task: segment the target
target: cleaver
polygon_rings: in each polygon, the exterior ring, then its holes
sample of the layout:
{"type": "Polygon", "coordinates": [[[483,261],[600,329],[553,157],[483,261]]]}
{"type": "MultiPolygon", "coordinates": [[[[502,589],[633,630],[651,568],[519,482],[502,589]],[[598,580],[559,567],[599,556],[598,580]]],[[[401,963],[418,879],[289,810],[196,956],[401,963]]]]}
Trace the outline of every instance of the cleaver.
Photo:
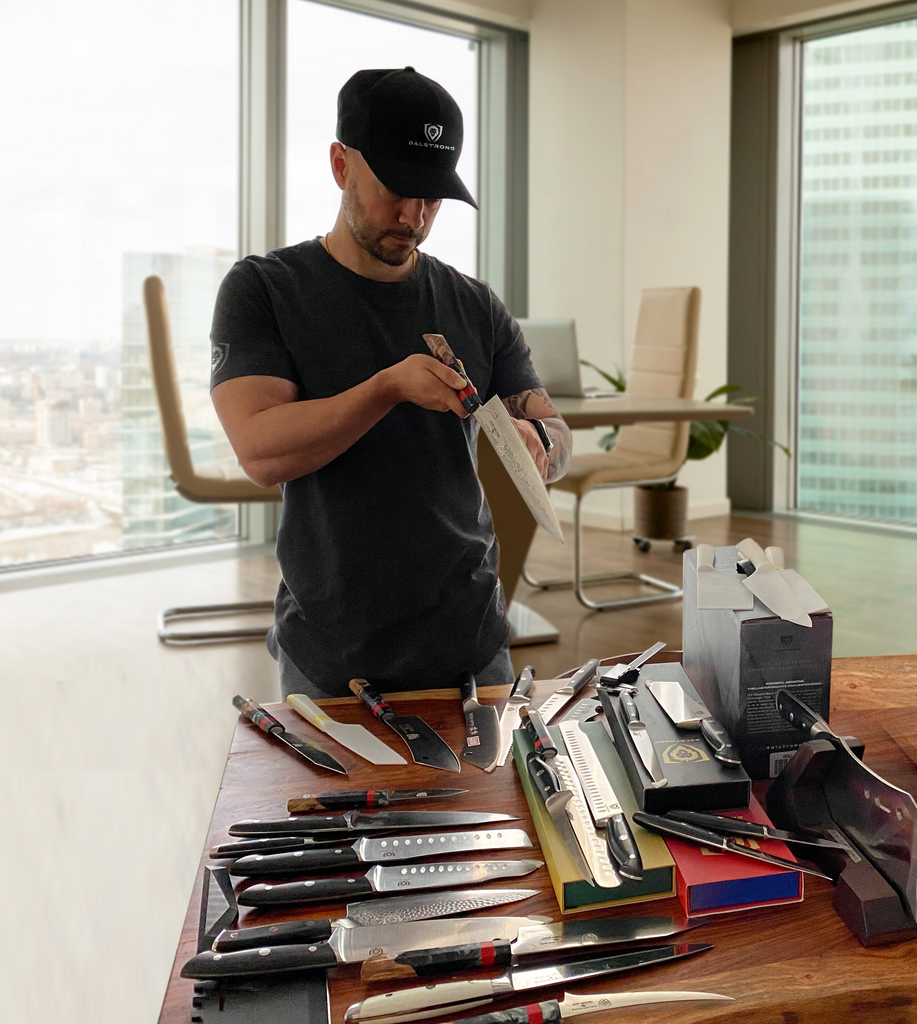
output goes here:
{"type": "Polygon", "coordinates": [[[477,700],[475,677],[472,673],[466,672],[460,687],[465,724],[465,741],[460,755],[462,759],[486,771],[490,771],[496,764],[500,751],[500,724],[496,710],[493,706],[480,704],[477,700]]]}
{"type": "Polygon", "coordinates": [[[445,338],[438,334],[423,334],[424,340],[434,357],[461,375],[469,383],[458,395],[464,407],[473,417],[486,435],[537,522],[556,539],[564,543],[562,531],[555,510],[541,476],[503,404],[499,396],[494,396],[485,404],[468,378],[461,363],[455,356],[445,338]]]}
{"type": "Polygon", "coordinates": [[[678,681],[646,680],[646,688],[651,692],[666,714],[677,728],[694,730],[698,729],[717,760],[730,765],[741,765],[741,760],[727,732],[710,714],[707,708],[688,694],[678,681]]]}

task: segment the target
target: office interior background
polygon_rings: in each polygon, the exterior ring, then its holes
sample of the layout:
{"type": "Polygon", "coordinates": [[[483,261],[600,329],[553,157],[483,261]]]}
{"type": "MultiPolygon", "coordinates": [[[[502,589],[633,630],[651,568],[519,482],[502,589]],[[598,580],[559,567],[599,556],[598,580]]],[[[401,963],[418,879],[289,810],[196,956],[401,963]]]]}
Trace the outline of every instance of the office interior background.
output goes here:
{"type": "MultiPolygon", "coordinates": [[[[217,287],[235,259],[325,233],[334,223],[339,196],[327,168],[337,90],[358,68],[412,65],[449,88],[466,114],[466,143],[459,170],[482,209],[446,203],[424,250],[489,283],[517,316],[575,316],[582,356],[605,368],[626,367],[641,288],[697,284],[703,292],[697,398],[730,381],[759,396],[752,427],[787,444],[794,455],[739,437],[714,458],[685,466],[692,522],[748,509],[753,515],[827,527],[840,559],[856,540],[909,553],[894,560],[912,569],[917,505],[917,4],[764,0],[433,0],[420,4],[381,0],[160,0],[153,8],[107,0],[10,2],[0,10],[0,236],[0,599],[7,610],[0,682],[10,721],[0,784],[14,841],[3,855],[10,919],[33,923],[9,948],[2,970],[9,1019],[154,1020],[162,998],[235,715],[228,698],[236,691],[271,700],[271,660],[251,645],[215,654],[212,674],[179,686],[169,675],[170,650],[141,665],[127,625],[156,569],[183,571],[181,601],[204,596],[212,567],[270,551],[277,523],[271,507],[194,505],[177,496],[168,474],[149,370],[140,284],[152,272],[163,278],[169,298],[177,361],[195,461],[203,465],[234,461],[209,402],[209,324],[217,287]],[[126,579],[139,595],[118,609],[82,607],[81,586],[126,579]],[[163,722],[181,710],[196,724],[163,737],[163,722]]],[[[628,492],[591,498],[587,526],[627,532],[633,520],[628,492]]],[[[839,629],[836,654],[911,653],[910,635],[846,643],[839,629]]],[[[600,431],[576,431],[576,451],[594,451],[600,431]]],[[[913,602],[901,579],[892,579],[886,598],[913,602]]]]}

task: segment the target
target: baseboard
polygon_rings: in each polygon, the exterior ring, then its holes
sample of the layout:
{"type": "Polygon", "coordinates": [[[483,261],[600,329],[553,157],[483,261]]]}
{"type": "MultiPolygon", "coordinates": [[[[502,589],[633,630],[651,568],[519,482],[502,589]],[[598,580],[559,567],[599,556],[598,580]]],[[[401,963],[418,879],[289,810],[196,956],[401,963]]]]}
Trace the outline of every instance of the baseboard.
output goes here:
{"type": "MultiPolygon", "coordinates": [[[[633,516],[631,512],[623,513],[597,510],[593,511],[587,510],[582,515],[583,526],[615,532],[631,532],[633,528],[633,516]]],[[[727,498],[693,502],[689,499],[688,522],[731,513],[731,500],[727,498]]],[[[573,524],[573,497],[562,492],[552,493],[559,521],[566,524],[573,524]]]]}

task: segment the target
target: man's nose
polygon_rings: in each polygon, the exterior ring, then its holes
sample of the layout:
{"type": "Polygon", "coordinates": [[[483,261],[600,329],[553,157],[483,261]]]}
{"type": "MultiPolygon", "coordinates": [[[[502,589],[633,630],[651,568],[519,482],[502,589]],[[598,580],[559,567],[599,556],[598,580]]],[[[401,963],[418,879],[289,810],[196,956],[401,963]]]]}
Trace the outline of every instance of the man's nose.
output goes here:
{"type": "Polygon", "coordinates": [[[425,200],[421,199],[405,199],[401,205],[399,217],[399,223],[407,225],[416,231],[423,227],[425,220],[425,200]]]}

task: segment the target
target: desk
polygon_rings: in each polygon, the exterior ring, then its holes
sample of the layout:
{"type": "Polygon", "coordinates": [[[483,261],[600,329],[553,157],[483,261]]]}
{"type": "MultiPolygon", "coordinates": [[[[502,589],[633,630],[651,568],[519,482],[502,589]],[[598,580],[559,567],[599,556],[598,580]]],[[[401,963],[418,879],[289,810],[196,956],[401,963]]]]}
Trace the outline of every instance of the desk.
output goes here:
{"type": "MultiPolygon", "coordinates": [[[[509,611],[513,646],[532,643],[557,641],[559,631],[542,616],[513,598],[537,525],[490,444],[480,444],[478,452],[480,478],[489,503],[500,548],[500,575],[509,611]]],[[[603,399],[551,398],[555,406],[571,429],[626,425],[642,422],[659,422],[705,420],[734,420],[753,415],[749,406],[676,398],[635,397],[624,394],[618,397],[603,399]]]]}
{"type": "MultiPolygon", "coordinates": [[[[737,1002],[719,1006],[687,1003],[678,1005],[678,1024],[848,1024],[917,1024],[917,941],[863,949],[830,907],[833,889],[829,882],[806,876],[803,904],[715,916],[710,924],[690,934],[691,941],[714,943],[714,948],[700,956],[652,970],[597,979],[574,987],[577,993],[682,988],[733,995],[737,1002]]],[[[180,967],[195,951],[201,881],[209,847],[226,838],[228,825],[244,817],[283,817],[288,797],[345,786],[340,777],[309,768],[241,719],[235,733],[159,1021],[163,1024],[189,1024],[193,983],[179,978],[180,967]]],[[[840,732],[857,734],[866,744],[866,761],[893,782],[914,791],[917,779],[917,656],[835,660],[833,665],[831,723],[840,732]]],[[[538,857],[538,842],[512,760],[489,776],[467,765],[459,777],[414,765],[383,770],[363,762],[313,729],[282,704],[269,710],[297,732],[327,742],[348,769],[347,789],[380,787],[380,770],[389,786],[464,785],[471,791],[448,802],[449,808],[517,814],[536,847],[524,854],[538,857]]],[[[420,713],[457,750],[462,745],[463,723],[457,692],[436,691],[395,702],[399,713],[420,713]]],[[[345,965],[330,972],[331,1021],[339,1024],[348,1004],[387,987],[362,985],[358,965],[345,965]]],[[[560,916],[545,868],[518,881],[518,886],[542,890],[538,897],[495,910],[496,914],[560,916]]],[[[335,719],[363,724],[395,747],[397,738],[350,697],[330,701],[335,719]]],[[[647,1007],[621,1014],[621,1023],[672,1024],[672,1006],[647,1007]]],[[[663,900],[597,913],[602,916],[678,912],[677,900],[663,900]]],[[[243,911],[243,926],[296,916],[294,911],[267,913],[243,911]]],[[[302,917],[329,917],[341,913],[341,904],[317,904],[302,917]]],[[[502,705],[506,687],[479,690],[480,698],[502,705]]],[[[534,688],[535,705],[553,689],[550,681],[539,681],[534,688]]],[[[584,1024],[615,1024],[597,1017],[584,1017],[584,1024]]],[[[561,995],[557,989],[538,994],[541,1000],[561,995]]],[[[422,806],[443,810],[447,801],[422,806]]],[[[631,654],[605,662],[631,660],[631,654]]]]}

